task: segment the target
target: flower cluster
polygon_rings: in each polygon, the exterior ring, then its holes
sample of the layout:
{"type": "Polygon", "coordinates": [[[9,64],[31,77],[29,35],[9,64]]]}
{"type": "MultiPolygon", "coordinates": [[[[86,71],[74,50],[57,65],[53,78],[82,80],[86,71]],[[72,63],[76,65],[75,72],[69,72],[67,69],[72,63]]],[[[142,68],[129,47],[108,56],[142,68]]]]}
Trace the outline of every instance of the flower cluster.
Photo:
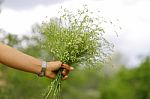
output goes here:
{"type": "MultiPolygon", "coordinates": [[[[93,64],[101,63],[105,61],[105,60],[109,55],[113,48],[112,44],[107,41],[103,36],[105,32],[102,26],[100,25],[104,22],[106,22],[103,17],[96,16],[93,16],[93,12],[89,11],[85,5],[83,10],[78,10],[74,13],[66,9],[62,9],[62,11],[58,12],[61,14],[60,18],[54,18],[47,21],[44,21],[40,27],[40,31],[42,34],[44,39],[43,40],[42,47],[47,50],[52,57],[56,60],[59,60],[70,65],[80,67],[81,65],[86,67],[87,66],[96,66],[93,64]]],[[[62,80],[58,80],[56,77],[56,80],[60,81],[62,80]]]]}

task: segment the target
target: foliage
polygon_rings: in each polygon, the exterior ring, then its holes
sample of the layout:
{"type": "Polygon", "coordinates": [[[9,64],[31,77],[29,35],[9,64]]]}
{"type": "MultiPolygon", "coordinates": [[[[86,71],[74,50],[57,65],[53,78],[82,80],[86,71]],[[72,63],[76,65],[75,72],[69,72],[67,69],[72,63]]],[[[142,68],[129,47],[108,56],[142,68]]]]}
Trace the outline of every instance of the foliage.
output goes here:
{"type": "Polygon", "coordinates": [[[104,99],[136,99],[150,99],[150,67],[150,59],[149,57],[144,60],[144,61],[138,68],[134,68],[130,69],[122,68],[117,74],[117,75],[110,79],[108,79],[104,82],[107,82],[106,86],[105,83],[102,85],[100,85],[104,87],[100,88],[101,92],[101,98],[104,99]]]}

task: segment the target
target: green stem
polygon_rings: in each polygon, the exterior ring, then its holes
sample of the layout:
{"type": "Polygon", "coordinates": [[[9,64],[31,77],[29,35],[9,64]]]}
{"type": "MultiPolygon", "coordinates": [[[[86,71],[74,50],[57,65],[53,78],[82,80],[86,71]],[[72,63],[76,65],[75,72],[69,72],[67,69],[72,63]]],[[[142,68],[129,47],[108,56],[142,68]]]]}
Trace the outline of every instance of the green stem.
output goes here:
{"type": "Polygon", "coordinates": [[[48,99],[49,96],[52,96],[51,99],[60,99],[62,97],[59,96],[61,91],[61,83],[62,77],[63,77],[61,73],[62,71],[63,70],[59,70],[57,75],[54,81],[51,82],[50,87],[49,89],[48,87],[48,90],[45,95],[44,99],[48,99]],[[60,97],[60,98],[59,98],[59,97],[60,97]]]}

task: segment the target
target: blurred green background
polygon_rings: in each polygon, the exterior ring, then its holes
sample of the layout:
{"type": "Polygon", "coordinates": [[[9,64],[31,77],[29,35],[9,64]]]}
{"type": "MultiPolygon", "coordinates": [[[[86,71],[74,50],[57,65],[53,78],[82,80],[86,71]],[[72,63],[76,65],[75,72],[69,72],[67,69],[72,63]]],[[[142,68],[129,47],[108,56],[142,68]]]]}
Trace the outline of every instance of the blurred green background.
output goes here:
{"type": "MultiPolygon", "coordinates": [[[[128,67],[124,65],[112,66],[105,66],[101,69],[97,71],[85,71],[75,70],[69,75],[69,79],[68,80],[63,82],[63,89],[62,95],[63,99],[150,99],[150,58],[146,57],[142,62],[142,63],[135,67],[131,68],[126,68],[128,67]]],[[[35,75],[21,71],[20,71],[10,68],[6,66],[0,65],[0,99],[43,99],[42,94],[44,90],[49,85],[51,80],[46,78],[40,78],[35,75]]],[[[4,36],[1,36],[0,41],[11,46],[16,48],[26,53],[35,57],[41,58],[43,57],[41,53],[44,51],[40,49],[39,44],[40,42],[38,36],[33,36],[34,34],[31,36],[24,36],[20,37],[16,35],[7,33],[5,31],[1,30],[0,34],[4,36]]],[[[49,60],[47,59],[45,55],[45,59],[49,60]]]]}
{"type": "MultiPolygon", "coordinates": [[[[86,71],[76,70],[76,69],[69,75],[69,79],[63,82],[62,91],[63,89],[62,95],[63,99],[150,99],[150,59],[149,55],[143,59],[141,63],[134,67],[130,67],[124,64],[120,64],[121,58],[123,58],[119,55],[117,55],[111,59],[114,63],[114,66],[105,65],[104,67],[99,70],[95,71],[86,71]]],[[[50,84],[51,80],[46,78],[40,78],[35,75],[21,71],[10,68],[1,64],[0,65],[0,99],[43,99],[42,94],[48,85],[50,84]]],[[[39,47],[40,43],[38,35],[34,34],[30,35],[26,35],[21,36],[10,33],[5,32],[4,30],[0,30],[0,42],[2,42],[20,50],[27,54],[31,55],[38,58],[45,58],[47,61],[50,60],[47,55],[48,54],[42,55],[45,51],[43,50],[39,47]]],[[[3,0],[0,0],[0,4],[1,2],[3,0]]],[[[109,3],[112,5],[114,4],[109,3]]],[[[141,6],[140,9],[142,8],[141,6]]],[[[144,28],[145,30],[145,25],[144,28]]]]}

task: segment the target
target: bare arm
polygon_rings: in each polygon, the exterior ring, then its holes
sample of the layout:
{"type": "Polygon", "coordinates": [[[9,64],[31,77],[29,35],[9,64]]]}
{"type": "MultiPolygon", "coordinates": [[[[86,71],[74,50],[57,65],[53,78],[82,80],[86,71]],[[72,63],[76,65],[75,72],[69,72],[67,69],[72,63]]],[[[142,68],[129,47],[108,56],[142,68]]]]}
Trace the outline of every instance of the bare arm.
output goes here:
{"type": "MultiPolygon", "coordinates": [[[[24,71],[37,74],[41,71],[41,62],[40,60],[33,57],[29,55],[23,53],[11,47],[4,44],[0,43],[0,63],[4,64],[10,67],[24,71]]],[[[62,63],[60,61],[56,61],[54,62],[48,62],[48,65],[46,71],[46,76],[50,78],[55,78],[56,74],[52,71],[58,70],[61,66],[62,63]]],[[[63,67],[65,69],[63,73],[65,77],[63,78],[66,79],[68,74],[70,70],[73,70],[73,68],[66,64],[64,64],[63,67]]]]}

